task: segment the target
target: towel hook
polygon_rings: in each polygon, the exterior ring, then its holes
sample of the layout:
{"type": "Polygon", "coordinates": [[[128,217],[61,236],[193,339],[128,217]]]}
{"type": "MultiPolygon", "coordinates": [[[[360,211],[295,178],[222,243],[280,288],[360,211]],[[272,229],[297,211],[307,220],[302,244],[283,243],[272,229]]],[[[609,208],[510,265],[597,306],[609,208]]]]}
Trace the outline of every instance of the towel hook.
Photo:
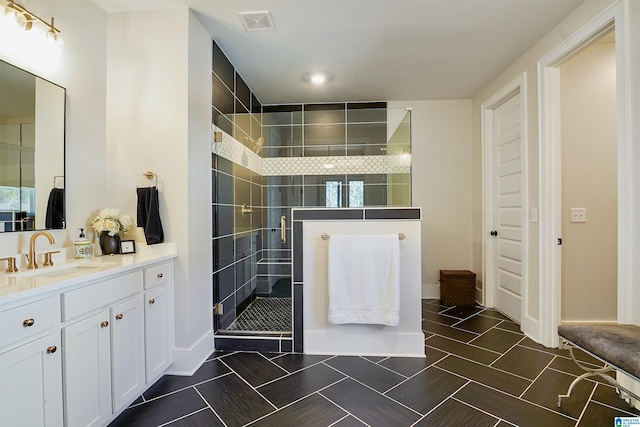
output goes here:
{"type": "Polygon", "coordinates": [[[143,176],[150,180],[154,178],[155,178],[155,185],[157,188],[157,174],[154,173],[150,171],[146,171],[148,172],[143,173],[143,176]]]}

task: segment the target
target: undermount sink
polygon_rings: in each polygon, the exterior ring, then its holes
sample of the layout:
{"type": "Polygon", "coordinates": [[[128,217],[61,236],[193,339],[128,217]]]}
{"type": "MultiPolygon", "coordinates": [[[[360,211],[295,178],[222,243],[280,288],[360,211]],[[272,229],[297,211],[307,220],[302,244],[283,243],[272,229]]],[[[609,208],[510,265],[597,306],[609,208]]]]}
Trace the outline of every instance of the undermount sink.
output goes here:
{"type": "Polygon", "coordinates": [[[36,269],[28,270],[11,274],[10,277],[60,277],[70,274],[75,271],[85,274],[99,271],[119,265],[119,263],[113,262],[78,261],[78,262],[67,263],[48,267],[41,267],[36,269]]]}

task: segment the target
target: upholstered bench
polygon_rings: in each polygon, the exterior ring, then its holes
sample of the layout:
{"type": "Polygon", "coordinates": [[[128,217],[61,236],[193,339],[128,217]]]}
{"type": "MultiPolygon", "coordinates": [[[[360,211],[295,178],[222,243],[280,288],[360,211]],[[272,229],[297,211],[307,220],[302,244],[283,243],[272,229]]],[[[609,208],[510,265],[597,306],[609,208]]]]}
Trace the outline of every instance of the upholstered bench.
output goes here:
{"type": "Polygon", "coordinates": [[[631,404],[631,398],[640,401],[640,397],[623,387],[614,379],[605,373],[613,370],[621,372],[640,382],[640,327],[635,325],[618,324],[586,323],[565,324],[558,327],[558,333],[562,339],[563,343],[569,347],[571,357],[578,366],[586,371],[572,382],[566,395],[558,395],[558,407],[561,407],[563,398],[569,397],[576,384],[583,379],[594,376],[598,376],[616,388],[617,394],[631,404]],[[606,364],[601,368],[588,367],[577,361],[573,352],[573,348],[578,348],[606,364]]]}

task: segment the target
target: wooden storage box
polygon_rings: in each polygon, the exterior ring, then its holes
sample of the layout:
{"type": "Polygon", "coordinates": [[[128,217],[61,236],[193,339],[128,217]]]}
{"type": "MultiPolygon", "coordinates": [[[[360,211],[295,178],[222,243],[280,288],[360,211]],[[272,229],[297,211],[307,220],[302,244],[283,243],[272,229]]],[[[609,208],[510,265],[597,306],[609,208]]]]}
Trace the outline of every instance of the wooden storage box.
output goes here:
{"type": "Polygon", "coordinates": [[[475,306],[475,282],[476,274],[468,270],[440,270],[440,291],[442,304],[449,306],[475,306]]]}

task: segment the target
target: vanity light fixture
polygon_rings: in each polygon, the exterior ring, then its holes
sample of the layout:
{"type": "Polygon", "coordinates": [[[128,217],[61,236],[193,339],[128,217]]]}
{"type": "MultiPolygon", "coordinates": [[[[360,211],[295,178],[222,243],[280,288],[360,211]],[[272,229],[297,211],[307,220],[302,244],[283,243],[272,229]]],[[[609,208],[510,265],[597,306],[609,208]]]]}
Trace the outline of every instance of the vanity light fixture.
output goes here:
{"type": "Polygon", "coordinates": [[[13,0],[6,0],[7,3],[4,7],[4,13],[5,17],[14,19],[18,28],[27,31],[32,30],[34,23],[44,25],[46,29],[45,37],[57,41],[59,38],[60,30],[54,26],[54,17],[51,18],[51,23],[47,22],[13,0]]]}
{"type": "Polygon", "coordinates": [[[14,40],[11,44],[16,52],[22,51],[24,55],[44,56],[48,59],[58,59],[62,50],[63,41],[60,35],[60,29],[56,28],[53,17],[50,23],[46,21],[13,0],[0,0],[0,31],[3,39],[10,40],[14,40]]]}

